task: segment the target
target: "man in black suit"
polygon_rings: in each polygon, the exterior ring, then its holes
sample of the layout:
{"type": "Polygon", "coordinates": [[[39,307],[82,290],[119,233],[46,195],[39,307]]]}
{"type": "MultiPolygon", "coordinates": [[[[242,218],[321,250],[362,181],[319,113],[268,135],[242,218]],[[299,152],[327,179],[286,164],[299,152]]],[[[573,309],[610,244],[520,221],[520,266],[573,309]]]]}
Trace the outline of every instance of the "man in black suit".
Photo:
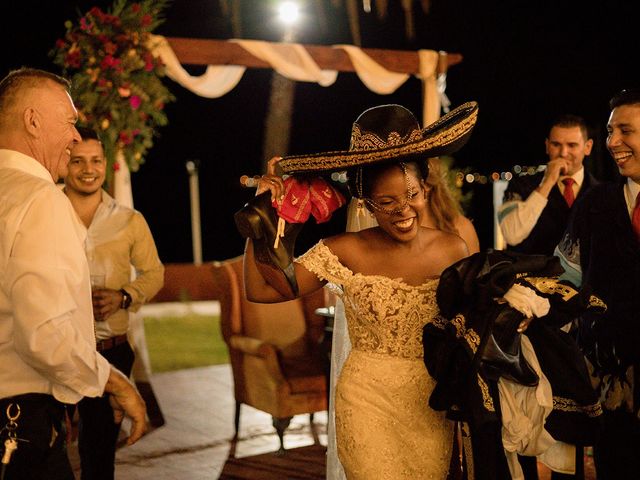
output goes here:
{"type": "Polygon", "coordinates": [[[587,125],[584,119],[575,115],[563,115],[553,122],[545,142],[546,152],[549,158],[545,171],[514,178],[509,184],[504,196],[504,202],[498,210],[498,219],[501,230],[510,250],[528,254],[539,254],[552,255],[565,230],[574,200],[582,195],[597,182],[592,175],[586,172],[583,165],[584,158],[591,153],[593,141],[589,136],[587,125]]]}
{"type": "Polygon", "coordinates": [[[640,422],[638,415],[640,407],[640,90],[624,90],[610,100],[611,113],[607,126],[608,131],[607,146],[622,176],[621,182],[601,184],[593,188],[577,202],[566,233],[556,251],[566,271],[563,277],[578,286],[586,285],[607,304],[606,313],[596,316],[584,315],[579,320],[579,343],[594,370],[593,377],[599,381],[604,413],[604,427],[599,440],[593,448],[598,480],[636,478],[640,473],[640,422]]]}
{"type": "MultiPolygon", "coordinates": [[[[596,179],[586,171],[583,164],[584,158],[590,154],[593,146],[586,121],[580,116],[566,114],[556,118],[551,124],[545,143],[545,147],[549,160],[545,170],[532,175],[524,175],[511,180],[504,196],[504,202],[498,210],[498,221],[509,250],[526,254],[552,255],[566,229],[575,200],[581,197],[597,183],[596,179]]],[[[582,449],[579,445],[576,451],[576,475],[571,475],[552,472],[552,480],[584,478],[582,449]]],[[[519,457],[526,480],[534,480],[538,478],[535,457],[519,457]]]]}

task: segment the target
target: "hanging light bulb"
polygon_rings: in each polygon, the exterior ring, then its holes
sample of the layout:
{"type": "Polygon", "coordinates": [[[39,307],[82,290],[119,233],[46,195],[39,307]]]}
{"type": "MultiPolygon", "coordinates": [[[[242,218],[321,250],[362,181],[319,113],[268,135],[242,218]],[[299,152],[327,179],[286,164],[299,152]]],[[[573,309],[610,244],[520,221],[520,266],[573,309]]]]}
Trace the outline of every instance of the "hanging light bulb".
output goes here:
{"type": "Polygon", "coordinates": [[[280,20],[284,23],[289,25],[294,24],[298,20],[300,12],[299,11],[299,7],[297,3],[292,1],[286,1],[281,3],[278,8],[280,20]]]}

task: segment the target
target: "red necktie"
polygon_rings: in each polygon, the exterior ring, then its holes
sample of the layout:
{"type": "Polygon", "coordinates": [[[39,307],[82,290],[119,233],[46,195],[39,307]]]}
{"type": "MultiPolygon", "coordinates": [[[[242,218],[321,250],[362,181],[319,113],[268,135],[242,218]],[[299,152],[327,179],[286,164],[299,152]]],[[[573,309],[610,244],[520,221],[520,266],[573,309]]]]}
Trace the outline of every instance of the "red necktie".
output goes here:
{"type": "Polygon", "coordinates": [[[632,213],[632,227],[639,241],[640,241],[640,191],[636,198],[636,202],[635,207],[632,213]]]}
{"type": "Polygon", "coordinates": [[[575,199],[575,195],[572,186],[574,182],[575,182],[573,178],[568,177],[562,180],[562,182],[565,186],[563,195],[570,209],[575,199]]]}

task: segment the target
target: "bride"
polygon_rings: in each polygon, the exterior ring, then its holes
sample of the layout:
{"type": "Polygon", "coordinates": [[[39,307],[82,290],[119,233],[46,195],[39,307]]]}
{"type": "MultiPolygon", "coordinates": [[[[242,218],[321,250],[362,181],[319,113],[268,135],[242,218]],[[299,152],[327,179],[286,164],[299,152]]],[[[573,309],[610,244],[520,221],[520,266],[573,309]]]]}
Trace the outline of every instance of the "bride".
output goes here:
{"type": "MultiPolygon", "coordinates": [[[[458,235],[422,225],[427,224],[428,169],[424,157],[454,152],[467,140],[477,118],[477,105],[473,103],[457,108],[423,131],[409,111],[398,105],[384,105],[367,110],[354,122],[350,151],[284,158],[278,163],[285,173],[305,173],[347,169],[350,193],[358,200],[360,214],[372,215],[379,226],[356,232],[348,232],[322,240],[294,262],[294,269],[299,295],[304,295],[331,283],[339,286],[352,346],[338,379],[335,392],[335,417],[338,454],[348,479],[384,479],[445,478],[449,467],[452,424],[440,413],[428,408],[428,399],[434,385],[423,364],[422,329],[426,323],[439,321],[435,293],[440,272],[469,253],[466,243],[458,235]]],[[[287,300],[261,276],[249,239],[245,253],[245,289],[248,300],[260,302],[276,302],[287,300]]],[[[259,192],[269,189],[275,200],[283,195],[283,180],[275,175],[265,175],[259,183],[259,192]]]]}

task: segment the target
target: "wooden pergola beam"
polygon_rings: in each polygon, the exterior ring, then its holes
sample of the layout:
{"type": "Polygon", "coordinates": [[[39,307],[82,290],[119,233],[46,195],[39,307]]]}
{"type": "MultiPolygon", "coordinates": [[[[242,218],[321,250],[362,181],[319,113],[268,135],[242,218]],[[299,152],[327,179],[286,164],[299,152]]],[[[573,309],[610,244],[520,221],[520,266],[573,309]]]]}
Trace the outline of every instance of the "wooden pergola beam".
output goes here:
{"type": "MultiPolygon", "coordinates": [[[[239,65],[254,68],[272,68],[269,64],[252,55],[236,43],[223,40],[167,37],[169,44],[182,64],[201,65],[239,65]]],[[[361,50],[388,70],[401,73],[414,74],[419,74],[419,64],[418,53],[413,51],[378,49],[365,49],[361,50]]],[[[354,72],[355,70],[348,56],[344,50],[328,46],[312,45],[303,45],[321,69],[345,72],[354,72]]],[[[458,53],[441,54],[437,72],[446,71],[448,67],[461,63],[462,55],[458,53]]]]}

